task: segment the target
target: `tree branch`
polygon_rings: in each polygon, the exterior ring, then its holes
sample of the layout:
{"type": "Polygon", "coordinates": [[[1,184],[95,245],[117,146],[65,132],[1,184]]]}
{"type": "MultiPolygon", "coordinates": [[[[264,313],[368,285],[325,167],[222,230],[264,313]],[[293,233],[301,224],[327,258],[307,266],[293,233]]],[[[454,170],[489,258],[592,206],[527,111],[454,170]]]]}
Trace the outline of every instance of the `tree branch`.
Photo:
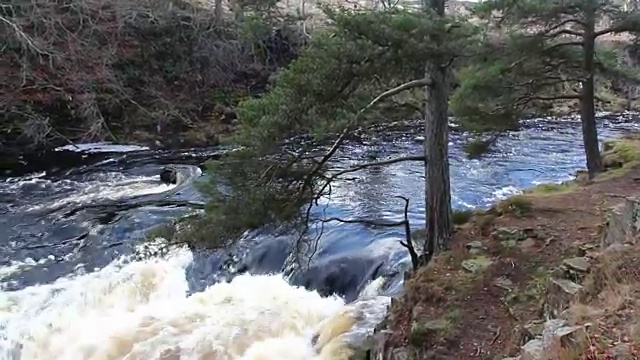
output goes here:
{"type": "Polygon", "coordinates": [[[304,181],[299,196],[303,195],[306,188],[308,188],[313,177],[319,173],[322,168],[336,152],[344,141],[349,132],[353,129],[357,123],[360,116],[376,104],[385,99],[411,89],[419,87],[427,86],[431,84],[431,80],[427,78],[423,78],[405,83],[384,92],[376,97],[367,105],[360,110],[349,122],[343,131],[335,141],[329,150],[310,172],[309,172],[304,181]]]}

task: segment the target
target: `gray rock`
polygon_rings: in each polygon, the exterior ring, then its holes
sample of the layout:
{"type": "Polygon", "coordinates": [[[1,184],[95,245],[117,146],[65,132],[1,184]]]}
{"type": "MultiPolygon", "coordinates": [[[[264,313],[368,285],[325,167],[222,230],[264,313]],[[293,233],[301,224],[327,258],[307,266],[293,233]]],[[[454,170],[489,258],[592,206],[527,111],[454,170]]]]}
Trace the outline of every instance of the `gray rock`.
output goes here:
{"type": "Polygon", "coordinates": [[[547,289],[545,306],[544,311],[546,318],[558,318],[562,312],[567,309],[580,293],[583,288],[582,286],[569,280],[554,277],[550,279],[547,289]]]}
{"type": "Polygon", "coordinates": [[[567,320],[559,319],[553,319],[546,322],[542,336],[543,348],[546,352],[550,352],[556,349],[572,347],[576,345],[575,333],[584,328],[581,326],[568,326],[567,320]]]}
{"type": "Polygon", "coordinates": [[[402,348],[397,348],[393,349],[387,359],[390,360],[411,360],[417,358],[413,355],[411,351],[405,347],[400,347],[402,348]]]}
{"type": "Polygon", "coordinates": [[[554,278],[555,279],[551,279],[551,283],[557,286],[564,292],[567,294],[573,295],[577,295],[583,288],[582,286],[573,282],[569,280],[564,279],[560,279],[554,278]]]}
{"type": "Polygon", "coordinates": [[[618,243],[630,243],[635,244],[638,240],[638,235],[640,228],[640,199],[631,197],[626,199],[623,203],[613,207],[607,212],[605,226],[601,242],[601,247],[606,247],[611,244],[618,243]]]}
{"type": "Polygon", "coordinates": [[[512,290],[513,284],[511,280],[504,276],[499,277],[493,280],[493,284],[498,287],[508,291],[512,290]]]}
{"type": "Polygon", "coordinates": [[[472,241],[466,244],[466,247],[469,249],[483,249],[485,248],[482,242],[478,240],[474,241],[472,241]]]}
{"type": "Polygon", "coordinates": [[[563,260],[563,265],[564,265],[570,269],[581,272],[588,272],[591,266],[591,265],[589,261],[586,257],[574,257],[576,258],[571,258],[563,260]]]}
{"type": "Polygon", "coordinates": [[[588,244],[584,244],[579,247],[579,252],[580,256],[586,256],[593,251],[598,248],[598,244],[594,244],[586,243],[588,244]]]}
{"type": "Polygon", "coordinates": [[[483,252],[483,250],[486,250],[486,248],[481,241],[472,241],[467,244],[466,245],[467,249],[468,249],[470,254],[477,255],[483,252]]]}
{"type": "Polygon", "coordinates": [[[466,270],[470,272],[475,273],[484,270],[492,264],[492,261],[488,258],[484,256],[478,256],[474,258],[462,261],[461,266],[466,270]]]}
{"type": "Polygon", "coordinates": [[[533,249],[536,245],[536,240],[532,238],[528,238],[518,243],[519,248],[524,251],[527,251],[533,249]]]}
{"type": "Polygon", "coordinates": [[[631,352],[631,348],[628,344],[622,343],[621,343],[607,350],[607,355],[609,356],[615,360],[628,360],[632,359],[631,352]]]}
{"type": "Polygon", "coordinates": [[[538,338],[536,337],[542,336],[544,329],[545,321],[543,320],[533,320],[524,326],[524,328],[532,338],[538,338]]]}
{"type": "Polygon", "coordinates": [[[521,349],[521,357],[520,355],[521,360],[545,360],[544,351],[542,340],[538,339],[534,339],[526,343],[521,349]]]}

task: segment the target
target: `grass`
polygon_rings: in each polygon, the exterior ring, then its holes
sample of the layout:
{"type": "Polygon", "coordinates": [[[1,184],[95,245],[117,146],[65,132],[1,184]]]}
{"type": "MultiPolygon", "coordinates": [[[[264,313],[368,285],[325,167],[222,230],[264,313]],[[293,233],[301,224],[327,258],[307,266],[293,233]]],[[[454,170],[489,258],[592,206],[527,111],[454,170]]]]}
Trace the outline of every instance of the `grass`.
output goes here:
{"type": "Polygon", "coordinates": [[[601,252],[595,269],[587,276],[582,284],[584,288],[584,293],[579,300],[572,304],[568,312],[570,321],[575,324],[595,324],[590,329],[587,335],[589,339],[588,346],[582,349],[582,353],[588,353],[594,358],[604,358],[600,356],[608,349],[619,342],[636,344],[640,342],[640,315],[637,311],[640,306],[640,245],[636,244],[629,249],[619,250],[608,249],[601,252]]]}
{"type": "Polygon", "coordinates": [[[456,225],[462,225],[468,223],[474,215],[476,211],[470,210],[454,210],[452,214],[452,222],[456,225]]]}
{"type": "Polygon", "coordinates": [[[533,207],[531,200],[526,197],[522,195],[517,195],[508,198],[499,202],[496,208],[497,212],[501,215],[508,214],[513,214],[518,216],[522,216],[527,214],[531,212],[533,207]]]}
{"type": "Polygon", "coordinates": [[[548,183],[540,184],[534,187],[524,190],[525,195],[526,194],[542,195],[549,194],[554,194],[568,192],[573,191],[579,184],[575,181],[567,181],[560,183],[548,183]]]}

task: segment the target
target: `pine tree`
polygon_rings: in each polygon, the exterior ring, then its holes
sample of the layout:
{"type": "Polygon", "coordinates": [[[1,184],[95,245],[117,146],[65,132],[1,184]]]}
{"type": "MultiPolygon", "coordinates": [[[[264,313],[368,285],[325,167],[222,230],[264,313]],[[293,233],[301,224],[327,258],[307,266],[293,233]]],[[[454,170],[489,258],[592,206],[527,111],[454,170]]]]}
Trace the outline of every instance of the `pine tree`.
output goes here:
{"type": "Polygon", "coordinates": [[[514,108],[521,110],[542,101],[575,100],[579,102],[584,146],[588,173],[591,178],[603,170],[600,156],[595,116],[596,109],[595,100],[596,78],[629,76],[614,62],[605,61],[606,56],[599,56],[598,42],[608,36],[626,34],[640,31],[640,13],[629,6],[610,0],[489,0],[477,7],[476,14],[491,19],[492,30],[496,37],[491,55],[486,56],[485,66],[473,65],[474,73],[467,72],[463,78],[455,109],[465,117],[474,107],[459,105],[461,100],[468,102],[472,93],[490,103],[483,111],[488,116],[497,113],[518,115],[514,108]],[[498,95],[499,100],[488,98],[488,94],[498,95]]]}

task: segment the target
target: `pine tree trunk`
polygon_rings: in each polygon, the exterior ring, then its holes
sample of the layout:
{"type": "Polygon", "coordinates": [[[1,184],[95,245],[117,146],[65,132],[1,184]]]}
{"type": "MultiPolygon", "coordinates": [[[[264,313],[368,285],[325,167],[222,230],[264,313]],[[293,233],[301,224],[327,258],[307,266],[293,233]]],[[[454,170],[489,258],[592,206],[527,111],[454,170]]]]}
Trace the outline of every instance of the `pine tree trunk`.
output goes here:
{"type": "MultiPolygon", "coordinates": [[[[427,264],[433,255],[436,249],[446,248],[453,231],[450,189],[448,146],[448,81],[447,77],[448,69],[443,66],[444,62],[434,58],[427,62],[425,69],[425,78],[431,79],[431,84],[425,87],[424,119],[425,123],[425,180],[426,222],[426,240],[421,261],[423,265],[427,264]]],[[[428,5],[437,12],[440,16],[444,16],[444,0],[429,0],[428,5]]]]}
{"type": "Polygon", "coordinates": [[[214,5],[214,12],[216,23],[220,24],[222,22],[223,14],[223,1],[221,0],[215,0],[214,5]]]}
{"type": "Polygon", "coordinates": [[[581,119],[583,140],[586,158],[587,168],[589,178],[592,178],[603,170],[599,146],[597,130],[595,118],[595,89],[594,78],[595,68],[594,64],[595,50],[595,10],[587,12],[585,19],[585,33],[583,38],[584,44],[584,67],[586,78],[582,81],[581,98],[581,119]]]}

